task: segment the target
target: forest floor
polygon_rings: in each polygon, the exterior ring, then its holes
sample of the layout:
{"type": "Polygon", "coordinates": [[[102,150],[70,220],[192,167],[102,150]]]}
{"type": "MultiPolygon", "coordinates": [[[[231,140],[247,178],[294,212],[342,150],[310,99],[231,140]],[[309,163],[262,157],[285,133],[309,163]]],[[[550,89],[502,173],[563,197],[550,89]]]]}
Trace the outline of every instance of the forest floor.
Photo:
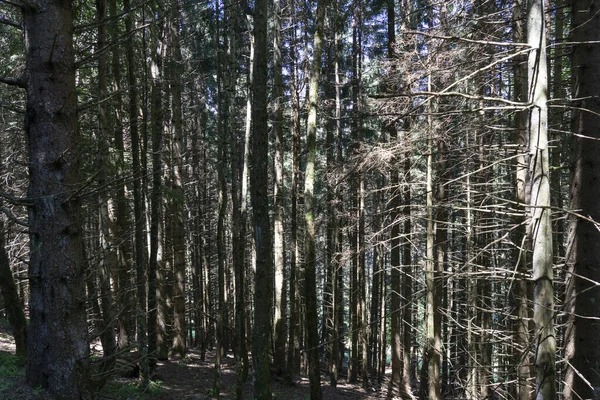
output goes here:
{"type": "MultiPolygon", "coordinates": [[[[96,398],[112,400],[120,399],[161,400],[197,400],[210,399],[214,376],[214,354],[207,352],[205,360],[201,360],[200,353],[192,349],[184,359],[172,359],[157,363],[156,378],[145,391],[138,388],[138,378],[116,378],[109,381],[96,393],[96,398]]],[[[15,400],[50,400],[51,396],[42,390],[29,388],[25,382],[25,369],[18,361],[15,355],[14,341],[5,320],[0,320],[0,399],[15,400]]],[[[380,391],[374,390],[366,391],[359,386],[348,384],[343,380],[334,389],[329,385],[327,377],[322,376],[323,398],[327,400],[356,400],[361,399],[370,400],[386,398],[385,384],[380,391]]],[[[306,377],[298,377],[292,385],[278,379],[272,381],[273,400],[310,400],[309,382],[306,377]]],[[[227,356],[223,363],[221,377],[221,399],[235,399],[235,385],[236,379],[234,359],[227,356]]],[[[244,399],[252,399],[252,376],[244,386],[244,399]]]]}

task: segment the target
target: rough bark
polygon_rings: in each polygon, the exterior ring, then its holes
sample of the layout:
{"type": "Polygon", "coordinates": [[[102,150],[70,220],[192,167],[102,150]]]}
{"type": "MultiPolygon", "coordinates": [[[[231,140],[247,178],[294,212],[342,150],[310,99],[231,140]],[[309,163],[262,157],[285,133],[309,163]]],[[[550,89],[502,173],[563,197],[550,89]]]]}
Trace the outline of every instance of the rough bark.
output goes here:
{"type": "Polygon", "coordinates": [[[29,191],[30,259],[29,268],[30,290],[30,320],[28,346],[27,380],[33,386],[46,388],[58,399],[89,398],[89,352],[85,300],[85,271],[78,191],[82,182],[79,176],[79,166],[74,54],[73,49],[73,19],[71,3],[57,0],[38,0],[23,9],[24,23],[27,74],[27,109],[25,119],[29,160],[29,191]]]}
{"type": "Polygon", "coordinates": [[[251,201],[253,211],[252,220],[256,259],[256,266],[254,300],[254,326],[252,334],[252,351],[255,375],[254,390],[254,399],[259,400],[268,400],[272,398],[271,385],[270,362],[269,358],[272,328],[273,280],[274,269],[273,264],[271,227],[269,215],[268,186],[266,177],[268,176],[268,128],[267,95],[268,82],[267,78],[268,64],[267,34],[268,6],[268,0],[256,0],[254,12],[254,34],[255,48],[252,83],[252,122],[253,126],[251,142],[252,146],[252,155],[250,175],[251,201]]]}
{"type": "Polygon", "coordinates": [[[573,30],[573,40],[576,44],[574,48],[572,62],[573,76],[573,97],[579,99],[573,112],[571,203],[570,208],[576,211],[578,215],[572,215],[569,222],[567,258],[568,271],[566,308],[569,315],[568,327],[565,333],[565,355],[568,363],[565,378],[565,399],[597,398],[600,390],[600,377],[599,373],[600,351],[597,340],[600,329],[596,319],[600,317],[600,310],[595,303],[600,297],[600,272],[598,268],[600,261],[600,232],[597,225],[600,220],[600,187],[597,182],[600,174],[600,117],[600,101],[598,97],[600,90],[600,55],[597,44],[600,39],[600,23],[597,11],[600,5],[597,0],[580,0],[572,2],[573,30]]]}

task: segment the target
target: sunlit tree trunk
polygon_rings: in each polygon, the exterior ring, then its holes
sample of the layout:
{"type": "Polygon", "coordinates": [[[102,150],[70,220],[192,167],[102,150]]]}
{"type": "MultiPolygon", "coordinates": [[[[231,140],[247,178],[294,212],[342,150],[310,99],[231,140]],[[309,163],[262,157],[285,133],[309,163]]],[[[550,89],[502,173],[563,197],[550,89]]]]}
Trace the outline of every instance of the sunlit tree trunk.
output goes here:
{"type": "Polygon", "coordinates": [[[172,220],[173,260],[173,299],[174,319],[172,352],[184,357],[187,351],[185,310],[186,300],[186,252],[184,218],[183,164],[182,152],[183,148],[182,92],[181,80],[183,71],[181,49],[179,34],[181,26],[180,19],[180,5],[178,0],[173,0],[171,4],[169,32],[171,59],[170,67],[171,83],[172,134],[171,146],[172,166],[171,170],[172,180],[172,207],[173,211],[172,220]]]}
{"type": "Polygon", "coordinates": [[[306,138],[307,154],[304,195],[305,205],[305,221],[306,225],[305,240],[305,286],[306,326],[306,341],[308,357],[311,400],[322,400],[322,393],[320,379],[320,367],[318,335],[318,325],[316,283],[316,248],[315,225],[315,196],[314,191],[315,177],[317,119],[317,111],[319,96],[319,81],[321,73],[321,59],[323,43],[323,32],[327,0],[319,0],[317,7],[317,14],[316,27],[313,46],[313,58],[310,70],[309,85],[309,109],[306,138]]]}
{"type": "Polygon", "coordinates": [[[283,159],[284,142],[283,127],[283,96],[282,65],[281,14],[280,0],[273,0],[274,19],[273,34],[273,106],[274,164],[274,217],[274,251],[275,285],[274,334],[274,361],[276,373],[280,374],[285,370],[286,318],[285,268],[284,223],[284,212],[283,159]]]}
{"type": "MultiPolygon", "coordinates": [[[[300,106],[299,95],[297,54],[294,46],[291,48],[291,93],[292,141],[292,172],[290,189],[291,211],[290,221],[291,239],[291,251],[289,285],[290,298],[289,305],[290,312],[287,366],[287,381],[291,383],[293,375],[299,372],[300,360],[300,310],[301,306],[299,285],[300,275],[299,271],[300,261],[300,252],[298,240],[298,194],[300,159],[300,117],[299,112],[300,106]]],[[[292,24],[296,23],[295,9],[296,5],[295,1],[291,0],[292,13],[292,24]]],[[[291,39],[295,46],[297,39],[294,29],[291,39]]]]}
{"type": "Polygon", "coordinates": [[[547,400],[554,399],[556,395],[556,367],[555,363],[556,343],[554,328],[554,307],[552,234],[550,208],[550,184],[547,105],[548,97],[548,86],[546,56],[545,14],[542,0],[533,0],[530,5],[527,23],[527,40],[532,49],[529,55],[528,66],[529,101],[531,105],[529,116],[529,163],[530,207],[529,211],[532,248],[532,262],[534,289],[534,322],[536,326],[535,336],[536,396],[537,400],[547,400]]]}

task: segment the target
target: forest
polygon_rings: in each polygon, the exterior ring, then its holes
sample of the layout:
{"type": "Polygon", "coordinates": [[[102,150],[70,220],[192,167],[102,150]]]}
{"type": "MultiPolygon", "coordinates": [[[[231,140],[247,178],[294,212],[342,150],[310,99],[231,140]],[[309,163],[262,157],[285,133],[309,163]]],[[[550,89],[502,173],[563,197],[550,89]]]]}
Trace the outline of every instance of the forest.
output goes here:
{"type": "Polygon", "coordinates": [[[569,400],[600,398],[600,263],[600,0],[0,0],[0,376],[0,398],[20,398],[14,386],[5,387],[6,371],[19,371],[18,378],[43,398],[70,399],[117,398],[105,389],[127,374],[139,391],[137,398],[335,399],[339,398],[569,400]],[[204,364],[207,376],[191,383],[203,397],[164,388],[161,397],[149,397],[160,380],[187,364],[204,364]],[[14,345],[8,352],[2,344],[9,338],[14,345]]]}

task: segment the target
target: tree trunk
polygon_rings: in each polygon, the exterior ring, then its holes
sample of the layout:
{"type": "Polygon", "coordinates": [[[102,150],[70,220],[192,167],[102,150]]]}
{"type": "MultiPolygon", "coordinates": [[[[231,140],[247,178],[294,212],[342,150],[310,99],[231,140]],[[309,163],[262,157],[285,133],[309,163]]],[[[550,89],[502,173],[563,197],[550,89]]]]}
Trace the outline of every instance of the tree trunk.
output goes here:
{"type": "Polygon", "coordinates": [[[528,61],[528,78],[531,108],[529,118],[529,172],[531,193],[529,214],[530,218],[530,232],[532,244],[532,261],[534,289],[534,322],[536,326],[535,338],[536,346],[536,399],[541,400],[555,399],[556,393],[556,367],[555,363],[556,341],[554,330],[554,308],[552,232],[550,210],[550,197],[547,101],[548,97],[546,55],[545,14],[542,0],[532,0],[528,15],[527,35],[528,43],[532,48],[528,61]]]}
{"type": "MultiPolygon", "coordinates": [[[[116,233],[118,238],[116,282],[117,334],[117,343],[118,349],[123,349],[128,347],[135,334],[135,319],[134,314],[135,304],[131,286],[132,282],[129,265],[132,260],[131,224],[126,195],[126,186],[124,182],[116,187],[116,233]]],[[[115,100],[114,115],[114,138],[116,154],[116,169],[118,176],[125,177],[125,156],[123,116],[123,105],[121,96],[117,96],[115,100]]],[[[112,45],[111,70],[114,82],[114,92],[119,93],[121,89],[121,83],[120,46],[112,45]]],[[[117,7],[116,0],[110,0],[109,5],[111,21],[108,25],[111,40],[116,41],[120,35],[117,20],[117,7]]]]}
{"type": "Polygon", "coordinates": [[[574,75],[573,97],[579,99],[573,112],[571,203],[570,210],[576,210],[577,215],[571,215],[569,223],[569,236],[567,253],[568,279],[566,309],[569,314],[568,328],[565,334],[566,357],[568,364],[565,379],[565,399],[597,398],[600,390],[600,377],[599,373],[600,349],[597,344],[600,327],[597,320],[600,316],[600,310],[595,302],[600,296],[598,261],[600,257],[600,232],[597,225],[600,220],[600,188],[597,183],[600,165],[600,134],[599,125],[600,102],[598,98],[600,91],[600,81],[597,76],[600,65],[600,56],[597,43],[600,39],[600,25],[597,10],[600,5],[597,0],[579,0],[572,3],[572,12],[573,40],[576,44],[573,51],[572,68],[574,75]]]}
{"type": "Polygon", "coordinates": [[[173,331],[173,353],[183,357],[187,351],[185,308],[186,300],[186,254],[184,216],[183,163],[182,153],[183,143],[182,96],[182,87],[181,80],[183,72],[182,65],[182,58],[179,34],[181,26],[180,19],[180,5],[178,0],[172,0],[170,19],[170,31],[169,35],[171,46],[172,61],[170,70],[171,80],[172,123],[173,133],[171,144],[172,166],[171,172],[172,176],[172,203],[173,213],[172,217],[173,253],[173,272],[174,276],[173,291],[174,324],[173,331]]]}
{"type": "Polygon", "coordinates": [[[283,123],[283,93],[282,70],[281,13],[280,0],[273,0],[274,19],[273,34],[273,116],[274,154],[273,162],[275,179],[274,186],[274,251],[275,285],[274,334],[274,366],[277,374],[282,374],[285,368],[286,324],[286,316],[285,269],[284,218],[284,197],[283,173],[284,163],[283,156],[284,146],[283,123]]]}
{"type": "Polygon", "coordinates": [[[268,0],[255,0],[254,27],[255,53],[254,59],[252,85],[252,120],[253,128],[251,141],[252,145],[252,167],[250,171],[251,200],[253,212],[252,224],[256,251],[256,273],[254,297],[254,322],[252,346],[253,358],[255,368],[254,399],[259,400],[268,400],[272,398],[271,385],[270,362],[269,358],[272,327],[273,268],[271,227],[269,215],[268,186],[266,177],[268,176],[268,143],[267,82],[268,60],[267,38],[268,0]]]}
{"type": "Polygon", "coordinates": [[[23,22],[26,44],[27,88],[27,108],[25,120],[28,142],[29,166],[29,191],[30,259],[29,268],[30,290],[30,319],[28,349],[27,380],[33,387],[45,387],[56,397],[62,399],[89,398],[89,352],[85,300],[85,272],[78,191],[80,187],[77,121],[77,109],[75,89],[75,69],[73,45],[73,19],[71,3],[53,0],[36,0],[23,8],[23,22]]]}
{"type": "Polygon", "coordinates": [[[305,243],[305,295],[306,317],[306,343],[308,356],[311,400],[322,400],[322,393],[320,379],[320,368],[318,334],[318,325],[316,283],[316,252],[314,191],[315,177],[317,118],[319,83],[321,71],[321,60],[324,23],[327,0],[320,0],[317,6],[317,16],[313,47],[313,58],[310,70],[309,85],[309,111],[307,123],[307,134],[306,138],[307,154],[305,177],[305,187],[304,191],[306,232],[305,243]]]}
{"type": "MultiPolygon", "coordinates": [[[[100,301],[102,312],[102,321],[103,325],[100,333],[104,359],[102,365],[102,372],[108,372],[114,366],[117,348],[115,334],[115,321],[113,307],[113,298],[110,280],[111,274],[116,268],[116,248],[113,244],[115,240],[111,226],[110,208],[112,201],[109,197],[109,192],[101,189],[98,206],[100,233],[100,243],[102,255],[98,271],[100,290],[100,301]]],[[[108,171],[110,167],[109,136],[109,118],[106,99],[107,95],[108,53],[101,51],[98,60],[98,141],[98,184],[100,188],[104,187],[107,183],[108,171]]],[[[97,45],[99,49],[104,49],[106,45],[106,20],[107,12],[105,0],[96,0],[96,16],[98,25],[97,38],[97,45]]]]}
{"type": "Polygon", "coordinates": [[[137,295],[137,315],[136,322],[139,357],[140,376],[143,386],[148,385],[148,349],[146,315],[147,300],[146,283],[146,268],[147,252],[145,248],[145,221],[143,209],[142,175],[138,113],[138,97],[133,36],[133,18],[130,0],[123,0],[126,13],[125,22],[126,31],[131,33],[127,36],[126,45],[128,78],[130,133],[131,138],[132,168],[134,177],[133,186],[134,208],[135,242],[136,281],[137,295]]]}
{"type": "MultiPolygon", "coordinates": [[[[291,383],[293,375],[299,372],[300,362],[300,298],[299,284],[300,276],[299,270],[300,260],[300,252],[298,240],[298,188],[300,161],[300,130],[298,68],[295,46],[292,46],[291,53],[292,64],[291,69],[291,85],[292,147],[292,171],[290,192],[291,208],[290,224],[291,236],[291,252],[289,285],[290,297],[289,306],[290,310],[287,367],[287,375],[286,380],[291,383]]],[[[292,24],[295,24],[295,0],[290,0],[294,11],[292,24]]],[[[293,30],[291,41],[295,44],[296,40],[295,30],[293,30]]]]}
{"type": "Polygon", "coordinates": [[[223,91],[222,86],[224,65],[223,64],[222,50],[219,45],[220,41],[220,27],[222,22],[219,15],[220,4],[220,0],[215,0],[217,18],[216,25],[217,55],[216,53],[217,71],[216,86],[217,96],[217,117],[218,159],[217,164],[218,186],[217,190],[218,194],[217,246],[217,291],[218,297],[215,360],[215,373],[213,394],[218,398],[220,396],[221,384],[221,365],[225,350],[225,338],[224,334],[225,314],[225,270],[226,244],[225,221],[227,210],[227,185],[225,175],[225,171],[227,164],[226,149],[226,124],[223,123],[224,115],[228,111],[226,107],[223,107],[223,91]]]}
{"type": "Polygon", "coordinates": [[[0,219],[0,292],[6,312],[7,317],[12,328],[13,334],[15,341],[17,357],[25,363],[27,354],[27,321],[21,303],[10,266],[8,255],[5,248],[4,222],[0,219]]]}

